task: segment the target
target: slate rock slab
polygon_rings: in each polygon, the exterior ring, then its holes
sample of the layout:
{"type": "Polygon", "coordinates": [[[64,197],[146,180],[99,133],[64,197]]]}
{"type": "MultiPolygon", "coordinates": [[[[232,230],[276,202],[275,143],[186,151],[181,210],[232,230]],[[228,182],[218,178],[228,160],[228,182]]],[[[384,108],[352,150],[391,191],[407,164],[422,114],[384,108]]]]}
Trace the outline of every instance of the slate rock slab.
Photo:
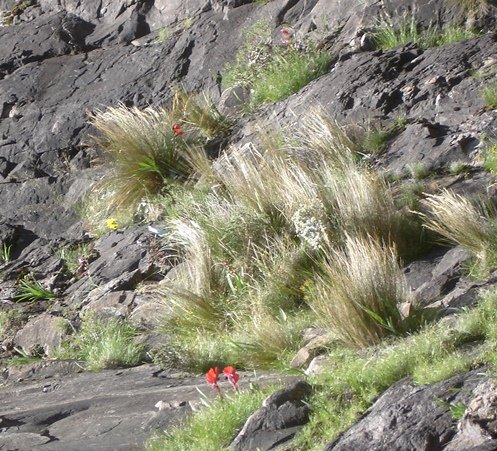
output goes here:
{"type": "MultiPolygon", "coordinates": [[[[353,450],[358,451],[411,451],[426,450],[435,451],[444,449],[457,434],[457,420],[452,417],[450,406],[459,403],[467,405],[474,396],[473,393],[481,382],[489,379],[484,375],[485,369],[481,369],[458,375],[446,381],[428,386],[417,385],[407,378],[387,389],[357,423],[331,443],[326,446],[325,451],[353,450]]],[[[471,448],[454,448],[460,451],[466,450],[471,448]]],[[[475,447],[481,443],[472,443],[475,447]]]]}
{"type": "MultiPolygon", "coordinates": [[[[10,450],[28,451],[44,445],[40,448],[51,451],[108,450],[119,450],[142,449],[144,443],[156,429],[163,430],[176,423],[191,411],[191,405],[199,406],[200,397],[197,386],[208,396],[215,396],[215,392],[206,386],[204,377],[189,377],[169,374],[154,366],[145,365],[136,368],[104,371],[97,373],[85,372],[78,374],[63,373],[64,369],[50,373],[45,369],[44,373],[23,383],[10,384],[0,391],[0,447],[10,450]]],[[[281,377],[267,374],[257,377],[260,384],[277,382],[281,377]]],[[[250,376],[242,373],[240,384],[242,388],[249,382],[250,376]]],[[[61,364],[55,361],[56,368],[61,364]]],[[[221,385],[230,385],[225,381],[221,385]]]]}
{"type": "Polygon", "coordinates": [[[255,412],[247,421],[244,426],[231,445],[232,451],[247,451],[257,449],[263,451],[274,449],[278,445],[292,439],[302,426],[308,422],[310,410],[308,406],[304,401],[311,394],[312,388],[306,381],[297,381],[287,387],[277,391],[263,402],[263,407],[255,412]]]}

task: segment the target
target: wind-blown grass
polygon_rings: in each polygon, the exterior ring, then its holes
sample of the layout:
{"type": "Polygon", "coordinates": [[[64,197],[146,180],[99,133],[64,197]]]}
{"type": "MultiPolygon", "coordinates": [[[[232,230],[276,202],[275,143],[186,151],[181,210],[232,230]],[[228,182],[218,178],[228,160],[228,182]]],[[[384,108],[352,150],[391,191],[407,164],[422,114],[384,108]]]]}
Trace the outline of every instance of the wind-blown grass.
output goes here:
{"type": "Polygon", "coordinates": [[[386,336],[392,334],[400,334],[406,331],[408,323],[402,316],[399,309],[400,304],[412,301],[405,278],[399,268],[397,254],[393,248],[384,246],[368,237],[354,238],[347,236],[344,251],[336,251],[329,260],[324,262],[316,279],[314,288],[309,297],[308,301],[315,312],[322,326],[327,329],[347,345],[355,347],[365,347],[377,344],[386,336]]]}
{"type": "MultiPolygon", "coordinates": [[[[298,347],[300,329],[313,322],[305,298],[307,291],[301,287],[311,287],[325,255],[343,255],[343,250],[351,240],[365,242],[369,240],[387,249],[395,247],[402,253],[393,259],[410,258],[408,243],[417,248],[419,241],[406,224],[417,224],[415,215],[399,211],[388,185],[359,161],[356,147],[339,125],[321,112],[303,120],[309,129],[292,135],[277,145],[271,142],[263,152],[251,145],[232,149],[212,165],[211,178],[215,185],[205,194],[183,192],[169,210],[169,218],[166,222],[168,247],[176,250],[178,260],[182,261],[165,287],[164,301],[169,309],[164,329],[166,334],[174,336],[177,347],[184,347],[184,358],[175,359],[191,367],[199,368],[206,365],[197,359],[231,359],[239,365],[266,367],[284,360],[288,352],[298,347]],[[202,334],[201,340],[192,336],[191,330],[202,334]],[[299,322],[298,317],[305,318],[305,324],[299,322]]],[[[401,321],[391,313],[382,318],[383,311],[363,327],[371,325],[378,329],[378,320],[383,318],[384,326],[400,327],[401,321]]],[[[371,308],[370,317],[376,312],[371,308]]]]}
{"type": "Polygon", "coordinates": [[[494,209],[480,202],[477,206],[462,196],[443,189],[440,194],[428,195],[423,204],[429,209],[425,216],[425,227],[440,235],[448,241],[460,245],[471,253],[477,258],[480,270],[484,273],[497,266],[497,222],[495,218],[494,209]]]}

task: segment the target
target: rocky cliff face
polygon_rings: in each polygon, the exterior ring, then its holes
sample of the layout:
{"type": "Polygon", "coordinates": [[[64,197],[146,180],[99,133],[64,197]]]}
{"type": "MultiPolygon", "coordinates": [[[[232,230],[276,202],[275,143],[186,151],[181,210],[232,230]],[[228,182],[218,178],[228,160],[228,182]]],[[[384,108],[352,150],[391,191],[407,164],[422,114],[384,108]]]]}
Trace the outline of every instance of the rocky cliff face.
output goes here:
{"type": "MultiPolygon", "coordinates": [[[[108,169],[98,164],[99,154],[90,138],[94,133],[87,117],[92,112],[121,104],[130,107],[159,106],[170,102],[177,85],[189,92],[206,91],[216,103],[221,102],[223,67],[233,60],[243,41],[242,30],[260,19],[270,19],[276,36],[282,23],[315,40],[334,57],[329,71],[294,95],[238,119],[230,144],[251,142],[256,125],[298,128],[301,116],[312,106],[319,105],[340,123],[363,130],[371,124],[379,128],[405,116],[405,125],[389,140],[385,151],[375,159],[374,166],[397,174],[420,163],[430,175],[431,190],[449,187],[460,193],[493,193],[495,178],[478,163],[486,138],[496,136],[497,114],[481,97],[482,86],[494,79],[497,66],[494,2],[475,15],[459,9],[456,1],[428,0],[379,1],[279,0],[255,2],[249,0],[27,1],[0,0],[4,26],[0,30],[0,241],[6,254],[0,270],[0,312],[19,311],[18,320],[2,331],[0,355],[5,387],[1,389],[0,426],[6,449],[129,449],[191,409],[182,403],[193,399],[191,379],[170,382],[170,396],[159,391],[167,381],[160,369],[147,367],[98,375],[80,374],[78,365],[46,361],[20,371],[8,365],[6,359],[20,353],[50,355],[64,337],[61,320],[77,325],[81,313],[89,310],[129,319],[151,331],[162,307],[153,292],[134,290],[144,279],[158,283],[170,269],[171,261],[163,261],[157,245],[158,234],[142,223],[92,239],[78,213],[84,194],[108,169]],[[381,17],[397,21],[412,12],[422,25],[456,23],[482,31],[478,37],[440,47],[423,49],[413,43],[387,51],[371,49],[370,32],[381,17]],[[95,242],[80,277],[68,276],[58,249],[91,241],[95,242]],[[30,273],[58,298],[25,304],[14,302],[21,278],[30,273]],[[154,405],[166,395],[169,408],[157,413],[154,405]],[[462,173],[453,170],[455,163],[466,169],[462,173]],[[98,403],[91,388],[98,385],[98,403]],[[179,396],[176,386],[188,386],[179,396]],[[140,401],[126,402],[126,395],[140,401]]],[[[353,428],[329,445],[326,449],[495,449],[496,429],[481,405],[494,407],[495,388],[477,370],[425,389],[403,380],[386,392],[353,428]],[[454,385],[460,390],[461,401],[474,407],[457,427],[446,407],[430,405],[432,398],[448,398],[454,385]]],[[[439,250],[410,264],[405,270],[411,287],[423,306],[440,305],[450,310],[473,305],[482,286],[492,286],[496,277],[477,283],[464,277],[461,267],[468,255],[461,251],[439,250]]],[[[272,438],[238,439],[236,449],[251,449],[255,442],[269,450],[281,438],[272,426],[264,427],[272,438]]],[[[147,341],[161,340],[150,331],[147,341]]]]}

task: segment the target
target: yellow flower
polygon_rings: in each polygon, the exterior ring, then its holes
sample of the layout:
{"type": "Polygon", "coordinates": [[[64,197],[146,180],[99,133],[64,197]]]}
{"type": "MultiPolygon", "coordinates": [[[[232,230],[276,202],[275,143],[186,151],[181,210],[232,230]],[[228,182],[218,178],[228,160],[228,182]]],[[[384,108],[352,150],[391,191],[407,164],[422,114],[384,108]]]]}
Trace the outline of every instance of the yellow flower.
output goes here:
{"type": "Polygon", "coordinates": [[[109,218],[106,223],[107,228],[111,230],[117,230],[119,226],[119,225],[115,218],[109,218]]]}

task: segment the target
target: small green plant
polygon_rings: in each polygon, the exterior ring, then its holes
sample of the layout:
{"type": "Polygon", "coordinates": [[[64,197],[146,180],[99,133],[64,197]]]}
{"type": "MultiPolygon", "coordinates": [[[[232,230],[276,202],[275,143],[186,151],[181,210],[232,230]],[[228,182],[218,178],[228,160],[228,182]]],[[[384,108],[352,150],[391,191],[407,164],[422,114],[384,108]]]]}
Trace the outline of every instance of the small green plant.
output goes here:
{"type": "Polygon", "coordinates": [[[488,144],[483,152],[483,167],[488,171],[493,173],[497,173],[497,143],[493,142],[488,144]]]}
{"type": "Polygon", "coordinates": [[[468,173],[470,171],[471,167],[468,163],[464,161],[459,160],[451,163],[449,167],[449,172],[454,175],[459,175],[468,173]]]}
{"type": "Polygon", "coordinates": [[[379,24],[375,30],[373,39],[376,47],[385,50],[395,48],[408,43],[414,43],[422,48],[426,48],[446,45],[451,43],[463,41],[479,35],[476,31],[466,29],[462,27],[454,25],[448,25],[440,29],[435,26],[431,26],[426,29],[422,29],[414,18],[404,20],[400,25],[396,26],[391,23],[385,21],[379,24]]]}
{"type": "Polygon", "coordinates": [[[449,407],[450,409],[452,418],[457,421],[462,419],[466,411],[467,407],[464,403],[460,402],[456,402],[458,403],[451,403],[449,407]]]}
{"type": "Polygon", "coordinates": [[[422,162],[414,162],[407,165],[406,164],[406,168],[411,177],[415,180],[421,180],[427,178],[430,174],[430,170],[426,164],[422,162]]]}
{"type": "Polygon", "coordinates": [[[2,243],[0,258],[0,261],[5,264],[6,262],[7,264],[10,260],[11,256],[12,245],[10,245],[5,242],[2,243]]]}
{"type": "Polygon", "coordinates": [[[164,44],[167,40],[173,36],[174,32],[173,28],[168,27],[164,27],[160,29],[158,34],[154,41],[154,43],[160,44],[164,44]]]}
{"type": "Polygon", "coordinates": [[[373,155],[379,155],[385,150],[389,142],[402,131],[407,123],[407,120],[403,115],[395,120],[393,124],[384,128],[371,126],[368,131],[367,129],[366,135],[362,143],[365,153],[373,155]]]}
{"type": "Polygon", "coordinates": [[[482,98],[487,106],[492,109],[496,109],[497,107],[497,82],[492,82],[488,83],[482,88],[481,93],[482,98]]]}
{"type": "Polygon", "coordinates": [[[92,253],[92,248],[91,244],[85,243],[70,247],[63,247],[58,250],[58,254],[62,260],[63,260],[68,272],[71,274],[78,275],[83,274],[86,270],[88,266],[88,260],[92,253]]]}
{"type": "Polygon", "coordinates": [[[108,368],[127,367],[136,366],[141,362],[144,355],[144,347],[137,342],[138,331],[135,327],[125,321],[112,319],[99,319],[92,315],[88,315],[84,318],[77,334],[64,343],[58,354],[60,358],[83,360],[87,365],[87,369],[96,370],[108,368]]]}
{"type": "Polygon", "coordinates": [[[36,280],[33,275],[28,275],[21,279],[18,283],[17,288],[18,294],[15,295],[14,298],[16,302],[33,302],[38,301],[51,300],[56,298],[56,294],[44,288],[39,281],[36,280]]]}
{"type": "Polygon", "coordinates": [[[8,358],[5,362],[8,367],[19,367],[40,362],[42,360],[40,356],[20,355],[19,356],[15,356],[8,358]]]}
{"type": "Polygon", "coordinates": [[[254,389],[247,391],[242,391],[223,398],[218,397],[200,411],[189,418],[181,425],[151,439],[146,446],[146,451],[155,451],[214,450],[227,449],[235,434],[254,411],[261,406],[263,399],[276,389],[273,385],[262,389],[254,389]]]}

